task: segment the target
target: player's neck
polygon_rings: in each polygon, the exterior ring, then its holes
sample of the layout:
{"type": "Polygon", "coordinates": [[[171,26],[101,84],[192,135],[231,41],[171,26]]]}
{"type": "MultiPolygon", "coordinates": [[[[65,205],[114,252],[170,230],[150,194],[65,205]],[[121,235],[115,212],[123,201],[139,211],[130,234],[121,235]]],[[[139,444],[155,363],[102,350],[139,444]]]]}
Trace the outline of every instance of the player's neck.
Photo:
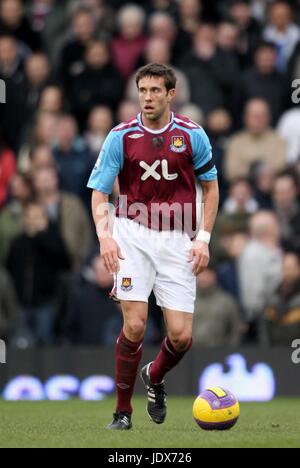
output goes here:
{"type": "Polygon", "coordinates": [[[147,119],[145,115],[142,112],[142,125],[150,130],[155,130],[155,131],[163,129],[170,123],[172,118],[172,114],[170,110],[168,110],[159,120],[155,120],[155,121],[147,119]]]}

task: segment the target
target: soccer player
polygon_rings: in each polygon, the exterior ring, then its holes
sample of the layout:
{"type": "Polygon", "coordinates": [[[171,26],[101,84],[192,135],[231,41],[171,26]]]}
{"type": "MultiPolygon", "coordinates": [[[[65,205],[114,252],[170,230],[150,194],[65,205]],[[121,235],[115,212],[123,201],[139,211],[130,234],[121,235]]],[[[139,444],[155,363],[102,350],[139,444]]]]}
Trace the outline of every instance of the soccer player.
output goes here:
{"type": "Polygon", "coordinates": [[[113,129],[107,137],[87,187],[93,188],[92,203],[94,219],[100,244],[101,254],[107,269],[115,278],[114,295],[121,303],[125,323],[116,344],[116,373],[117,405],[113,421],[107,428],[117,430],[127,430],[132,428],[132,398],[139,365],[142,357],[142,349],[148,313],[148,299],[153,289],[158,305],[162,308],[168,333],[156,358],[142,369],[141,376],[148,393],[148,414],[155,423],[160,424],[165,421],[167,410],[164,376],[179,363],[192,346],[192,330],[194,306],[196,294],[196,277],[209,265],[209,244],[217,213],[219,200],[217,172],[212,159],[212,150],[207,136],[201,127],[188,119],[171,113],[171,105],[176,93],[176,77],[173,70],[163,65],[153,63],[139,70],[136,80],[142,112],[136,118],[113,129]],[[111,234],[108,201],[117,177],[119,182],[120,194],[114,226],[111,234]],[[203,213],[201,225],[197,226],[196,177],[201,183],[203,195],[203,213]]]}

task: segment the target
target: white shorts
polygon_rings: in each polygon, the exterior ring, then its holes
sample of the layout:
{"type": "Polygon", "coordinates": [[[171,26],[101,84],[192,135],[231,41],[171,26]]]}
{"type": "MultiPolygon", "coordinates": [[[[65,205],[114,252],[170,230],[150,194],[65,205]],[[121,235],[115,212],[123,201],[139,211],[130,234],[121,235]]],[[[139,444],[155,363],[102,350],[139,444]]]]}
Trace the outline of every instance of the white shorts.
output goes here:
{"type": "Polygon", "coordinates": [[[116,218],[114,226],[113,237],[120,247],[125,260],[120,260],[120,271],[115,277],[114,296],[121,301],[134,301],[147,302],[153,289],[159,307],[189,313],[194,313],[194,308],[196,296],[196,278],[192,272],[192,263],[188,263],[188,257],[192,242],[187,234],[167,231],[163,232],[154,231],[131,220],[123,218],[116,218]]]}

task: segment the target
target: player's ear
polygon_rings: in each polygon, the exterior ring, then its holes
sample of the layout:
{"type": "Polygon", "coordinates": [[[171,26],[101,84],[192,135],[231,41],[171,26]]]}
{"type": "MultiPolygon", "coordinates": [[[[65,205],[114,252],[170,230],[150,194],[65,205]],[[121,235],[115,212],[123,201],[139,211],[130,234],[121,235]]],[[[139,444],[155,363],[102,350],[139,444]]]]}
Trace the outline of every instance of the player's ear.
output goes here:
{"type": "Polygon", "coordinates": [[[170,102],[175,98],[176,94],[176,89],[174,88],[175,89],[171,89],[168,93],[169,102],[170,102]]]}

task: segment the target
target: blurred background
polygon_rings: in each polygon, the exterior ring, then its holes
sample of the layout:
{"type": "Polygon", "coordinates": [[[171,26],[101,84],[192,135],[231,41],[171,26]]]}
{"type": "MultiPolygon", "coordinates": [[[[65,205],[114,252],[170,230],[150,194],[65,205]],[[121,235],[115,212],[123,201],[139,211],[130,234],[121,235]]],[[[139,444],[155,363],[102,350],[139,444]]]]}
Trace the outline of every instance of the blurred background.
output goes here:
{"type": "MultiPolygon", "coordinates": [[[[210,268],[199,277],[194,339],[197,346],[209,348],[201,356],[214,356],[212,348],[221,348],[226,356],[233,350],[250,350],[251,356],[275,356],[280,346],[290,353],[292,340],[300,337],[300,217],[299,190],[300,164],[300,104],[292,100],[294,80],[300,79],[300,1],[241,0],[153,0],[134,2],[118,0],[0,0],[0,78],[6,83],[6,104],[0,104],[0,338],[6,342],[10,358],[0,373],[0,391],[14,375],[28,373],[47,378],[57,373],[77,372],[83,377],[88,376],[87,364],[94,357],[92,372],[99,371],[101,350],[110,346],[111,376],[113,372],[113,347],[122,323],[119,306],[107,298],[113,282],[101,262],[90,209],[90,195],[86,183],[111,126],[135,116],[139,111],[134,75],[139,67],[150,62],[169,64],[175,68],[179,81],[174,110],[201,124],[209,135],[220,177],[221,206],[211,247],[212,259],[210,268]],[[86,354],[79,371],[73,368],[81,350],[96,349],[100,354],[86,354]]],[[[165,333],[160,311],[151,297],[146,345],[158,346],[165,333]]],[[[235,369],[248,373],[238,354],[233,358],[235,369]]],[[[292,360],[280,354],[274,365],[292,360]]]]}

